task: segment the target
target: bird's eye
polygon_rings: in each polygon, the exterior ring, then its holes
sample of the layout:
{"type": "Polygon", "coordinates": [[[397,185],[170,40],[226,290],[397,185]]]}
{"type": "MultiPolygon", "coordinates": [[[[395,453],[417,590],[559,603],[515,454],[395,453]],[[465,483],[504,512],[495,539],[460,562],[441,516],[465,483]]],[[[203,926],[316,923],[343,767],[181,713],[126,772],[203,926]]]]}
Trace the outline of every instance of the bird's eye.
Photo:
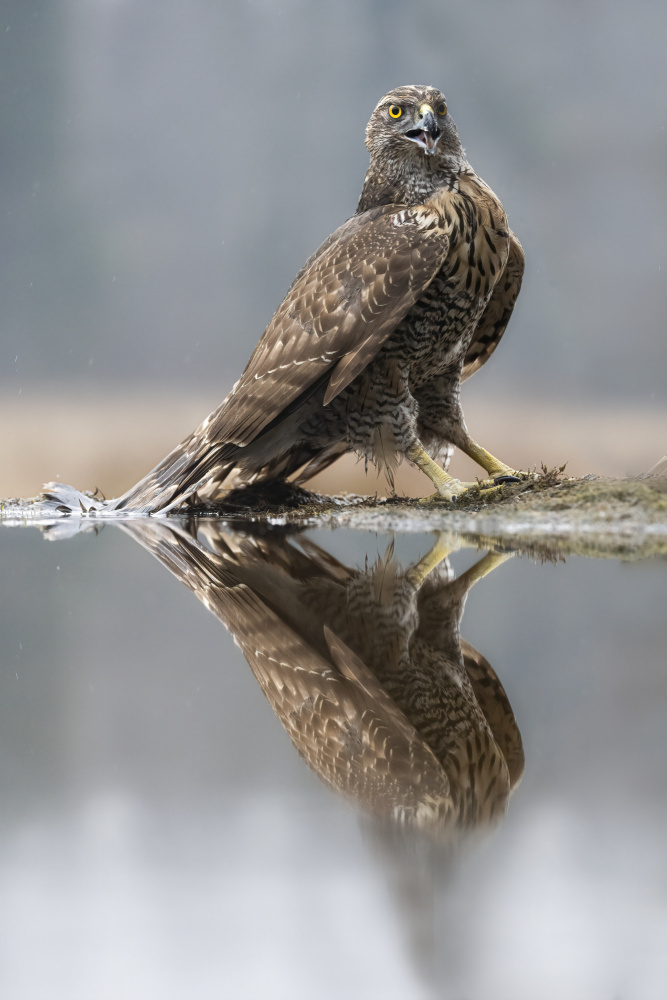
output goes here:
{"type": "Polygon", "coordinates": [[[446,103],[442,102],[436,107],[437,115],[444,116],[447,114],[447,107],[446,103]]]}
{"type": "Polygon", "coordinates": [[[401,117],[403,110],[400,106],[395,105],[391,105],[388,110],[390,115],[393,119],[397,119],[401,117]]]}

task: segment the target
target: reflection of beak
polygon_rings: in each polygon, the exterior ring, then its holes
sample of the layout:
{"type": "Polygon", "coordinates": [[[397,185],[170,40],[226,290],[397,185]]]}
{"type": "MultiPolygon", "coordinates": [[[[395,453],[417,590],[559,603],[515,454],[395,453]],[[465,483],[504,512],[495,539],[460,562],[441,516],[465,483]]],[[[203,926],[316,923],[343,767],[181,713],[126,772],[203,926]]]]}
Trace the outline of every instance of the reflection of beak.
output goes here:
{"type": "Polygon", "coordinates": [[[434,152],[441,133],[434,114],[430,109],[425,111],[416,127],[405,132],[406,137],[421,147],[427,155],[432,155],[434,152]]]}

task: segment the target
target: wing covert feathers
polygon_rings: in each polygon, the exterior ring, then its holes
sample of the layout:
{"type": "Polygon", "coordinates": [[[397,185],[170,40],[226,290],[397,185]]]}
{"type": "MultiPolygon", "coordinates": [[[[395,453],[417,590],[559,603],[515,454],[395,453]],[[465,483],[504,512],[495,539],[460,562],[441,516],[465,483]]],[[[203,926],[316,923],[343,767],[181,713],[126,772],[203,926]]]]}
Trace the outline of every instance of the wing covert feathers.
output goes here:
{"type": "Polygon", "coordinates": [[[392,206],[370,211],[342,226],[304,268],[270,322],[247,367],[221,407],[209,419],[209,435],[243,447],[326,372],[331,372],[325,403],[330,401],[365,367],[437,273],[447,253],[448,240],[439,215],[427,209],[402,209],[392,206]]]}

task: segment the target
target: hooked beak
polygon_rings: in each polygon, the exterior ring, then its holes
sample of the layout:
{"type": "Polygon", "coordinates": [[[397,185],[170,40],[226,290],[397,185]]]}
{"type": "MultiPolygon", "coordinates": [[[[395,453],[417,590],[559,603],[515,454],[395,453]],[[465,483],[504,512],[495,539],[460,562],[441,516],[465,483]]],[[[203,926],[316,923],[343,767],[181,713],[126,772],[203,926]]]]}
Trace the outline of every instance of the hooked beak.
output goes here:
{"type": "Polygon", "coordinates": [[[415,143],[423,149],[426,155],[433,155],[439,139],[441,135],[441,131],[438,125],[433,111],[429,109],[425,109],[419,122],[416,127],[405,132],[406,137],[411,141],[415,143]]]}

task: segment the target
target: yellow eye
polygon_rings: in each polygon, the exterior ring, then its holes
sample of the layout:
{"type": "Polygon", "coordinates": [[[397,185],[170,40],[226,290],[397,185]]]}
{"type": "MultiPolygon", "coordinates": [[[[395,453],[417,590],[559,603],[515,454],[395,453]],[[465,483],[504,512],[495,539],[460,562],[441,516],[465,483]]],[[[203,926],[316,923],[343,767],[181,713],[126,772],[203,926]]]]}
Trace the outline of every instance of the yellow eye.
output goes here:
{"type": "Polygon", "coordinates": [[[393,119],[397,119],[401,117],[403,110],[400,106],[395,105],[391,105],[388,110],[390,115],[393,119]]]}
{"type": "Polygon", "coordinates": [[[443,102],[441,102],[438,106],[436,110],[438,115],[443,116],[447,115],[447,105],[443,102]]]}

